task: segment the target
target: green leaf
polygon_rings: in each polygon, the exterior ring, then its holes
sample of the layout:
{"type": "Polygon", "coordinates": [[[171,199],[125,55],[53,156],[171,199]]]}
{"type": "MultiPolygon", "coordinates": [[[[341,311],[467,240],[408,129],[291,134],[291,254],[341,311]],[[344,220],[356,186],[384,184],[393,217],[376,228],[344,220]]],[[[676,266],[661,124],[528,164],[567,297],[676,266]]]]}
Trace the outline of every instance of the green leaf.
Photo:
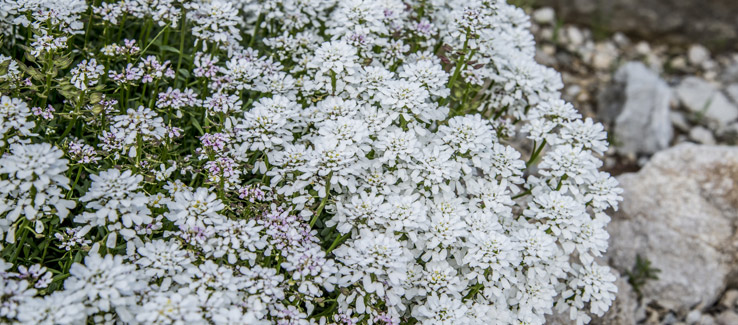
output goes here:
{"type": "Polygon", "coordinates": [[[59,69],[65,69],[70,66],[73,60],[72,60],[71,56],[67,55],[56,58],[53,62],[55,67],[59,69]]]}
{"type": "Polygon", "coordinates": [[[102,100],[103,94],[99,93],[93,93],[89,95],[89,101],[94,104],[96,104],[100,102],[102,100]]]}
{"type": "Polygon", "coordinates": [[[74,263],[78,263],[83,260],[83,255],[82,253],[78,251],[74,257],[73,261],[74,263]]]}
{"type": "Polygon", "coordinates": [[[27,61],[36,63],[36,59],[33,55],[32,56],[30,52],[25,52],[25,57],[27,61]]]}
{"type": "MultiPolygon", "coordinates": [[[[171,46],[165,45],[161,45],[160,47],[163,51],[170,52],[174,53],[179,54],[179,49],[176,48],[171,46]]],[[[182,70],[181,68],[180,70],[182,70]]]]}
{"type": "Polygon", "coordinates": [[[199,123],[195,117],[192,117],[191,120],[196,129],[199,131],[200,135],[204,135],[204,131],[203,130],[199,123]]]}
{"type": "Polygon", "coordinates": [[[180,68],[179,73],[181,75],[185,77],[186,78],[190,78],[190,72],[183,68],[180,68]]]}

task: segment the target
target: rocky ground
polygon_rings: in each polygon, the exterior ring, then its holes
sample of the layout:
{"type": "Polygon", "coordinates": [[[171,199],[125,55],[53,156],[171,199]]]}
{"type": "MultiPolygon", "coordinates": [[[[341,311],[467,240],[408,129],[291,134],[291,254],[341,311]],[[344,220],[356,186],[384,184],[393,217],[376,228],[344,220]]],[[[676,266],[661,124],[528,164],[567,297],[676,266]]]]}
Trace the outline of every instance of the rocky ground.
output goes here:
{"type": "Polygon", "coordinates": [[[622,34],[595,39],[593,30],[560,23],[551,7],[532,11],[538,47],[537,60],[562,72],[565,85],[565,97],[581,110],[583,114],[605,123],[611,136],[612,147],[605,157],[605,168],[618,177],[625,192],[619,211],[615,212],[609,230],[611,236],[608,263],[621,273],[618,299],[609,313],[595,322],[603,324],[738,324],[738,234],[738,147],[733,146],[738,142],[738,53],[711,54],[707,48],[697,44],[688,46],[659,44],[630,39],[622,34]]]}

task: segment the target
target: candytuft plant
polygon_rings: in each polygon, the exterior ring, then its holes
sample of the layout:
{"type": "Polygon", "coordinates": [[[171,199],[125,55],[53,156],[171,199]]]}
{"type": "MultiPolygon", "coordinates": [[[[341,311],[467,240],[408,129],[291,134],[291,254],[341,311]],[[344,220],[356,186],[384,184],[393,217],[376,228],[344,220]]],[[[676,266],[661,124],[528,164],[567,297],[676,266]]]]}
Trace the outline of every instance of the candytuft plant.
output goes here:
{"type": "Polygon", "coordinates": [[[429,1],[423,0],[130,0],[0,0],[0,134],[1,323],[41,324],[126,323],[241,324],[542,324],[550,313],[562,312],[579,324],[607,311],[616,291],[612,272],[593,260],[607,249],[607,209],[616,208],[621,198],[616,179],[598,169],[608,141],[602,125],[584,118],[560,97],[560,74],[534,62],[534,42],[525,12],[500,0],[429,1]]]}

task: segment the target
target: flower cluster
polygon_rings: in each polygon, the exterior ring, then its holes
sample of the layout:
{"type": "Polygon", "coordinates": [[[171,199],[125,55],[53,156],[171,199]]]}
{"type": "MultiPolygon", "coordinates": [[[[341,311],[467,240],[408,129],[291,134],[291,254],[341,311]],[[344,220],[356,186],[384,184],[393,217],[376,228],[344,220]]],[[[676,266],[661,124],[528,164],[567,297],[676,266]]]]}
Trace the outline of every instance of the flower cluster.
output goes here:
{"type": "Polygon", "coordinates": [[[526,12],[501,0],[426,1],[414,0],[272,0],[268,1],[190,0],[126,1],[0,0],[0,26],[9,41],[0,47],[0,232],[1,322],[39,324],[119,323],[162,324],[541,324],[556,311],[581,324],[605,313],[615,297],[614,274],[595,260],[607,250],[607,209],[617,209],[621,192],[615,179],[598,168],[609,143],[603,128],[560,98],[561,76],[533,61],[534,45],[526,12]]]}

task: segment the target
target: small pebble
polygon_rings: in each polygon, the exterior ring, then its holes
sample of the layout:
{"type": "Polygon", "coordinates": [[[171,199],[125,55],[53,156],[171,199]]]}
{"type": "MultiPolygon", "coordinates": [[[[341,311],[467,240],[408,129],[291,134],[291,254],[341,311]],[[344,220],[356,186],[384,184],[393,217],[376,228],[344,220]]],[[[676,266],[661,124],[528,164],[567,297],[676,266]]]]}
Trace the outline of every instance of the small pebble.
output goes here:
{"type": "Polygon", "coordinates": [[[736,307],[736,302],[738,302],[738,290],[732,289],[726,291],[721,298],[719,302],[720,306],[728,309],[732,309],[736,307]]]}
{"type": "MultiPolygon", "coordinates": [[[[715,145],[716,143],[715,139],[711,131],[701,126],[698,126],[691,129],[689,133],[689,138],[699,143],[707,145],[715,145]]],[[[738,325],[738,323],[735,324],[738,325]]]]}
{"type": "Polygon", "coordinates": [[[555,13],[553,8],[548,7],[544,7],[533,12],[532,16],[534,21],[537,23],[542,24],[553,24],[555,21],[555,13]]]}
{"type": "Polygon", "coordinates": [[[697,324],[700,320],[702,316],[702,313],[698,310],[691,310],[687,315],[685,321],[689,324],[697,324]]]}
{"type": "Polygon", "coordinates": [[[738,324],[738,314],[731,310],[727,310],[716,316],[717,324],[722,325],[734,325],[738,324]]]}
{"type": "Polygon", "coordinates": [[[710,59],[710,53],[704,46],[696,44],[691,46],[688,50],[688,58],[691,65],[699,66],[706,61],[710,59]]]}

